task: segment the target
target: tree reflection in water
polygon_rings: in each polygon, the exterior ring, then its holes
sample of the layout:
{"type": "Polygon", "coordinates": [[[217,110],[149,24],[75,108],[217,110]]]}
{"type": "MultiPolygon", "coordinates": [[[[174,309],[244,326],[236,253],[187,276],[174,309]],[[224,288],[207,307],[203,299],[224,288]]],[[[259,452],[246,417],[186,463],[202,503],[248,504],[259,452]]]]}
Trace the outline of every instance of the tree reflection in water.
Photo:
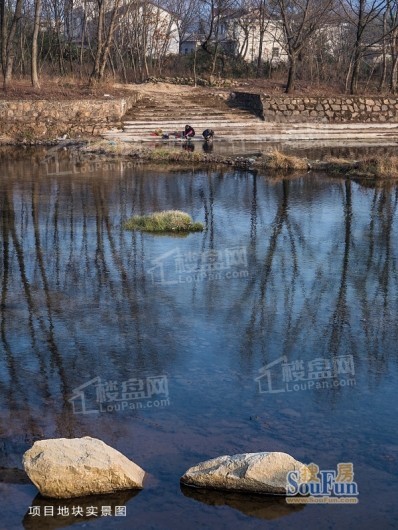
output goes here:
{"type": "MultiPolygon", "coordinates": [[[[122,381],[139,374],[179,374],[180,366],[189,371],[190,363],[214,379],[214,393],[218,385],[213,366],[222,362],[253,381],[259,367],[285,354],[291,360],[352,354],[381,380],[395,351],[397,298],[397,189],[365,188],[356,183],[312,175],[300,178],[269,179],[250,173],[199,171],[166,172],[160,169],[125,168],[121,162],[114,171],[99,168],[95,175],[76,172],[50,176],[32,159],[8,162],[2,162],[0,190],[1,278],[0,332],[2,355],[0,370],[0,401],[5,412],[0,429],[5,434],[10,413],[22,433],[71,436],[80,431],[68,401],[74,388],[98,375],[122,381]],[[193,282],[173,286],[152,283],[148,270],[153,259],[177,247],[186,252],[204,253],[239,246],[247,249],[249,278],[232,280],[193,282]],[[168,208],[182,209],[206,223],[207,231],[178,240],[122,231],[122,221],[130,216],[168,208]],[[204,349],[209,357],[202,360],[204,349]]],[[[330,390],[337,395],[340,388],[330,390]]]]}

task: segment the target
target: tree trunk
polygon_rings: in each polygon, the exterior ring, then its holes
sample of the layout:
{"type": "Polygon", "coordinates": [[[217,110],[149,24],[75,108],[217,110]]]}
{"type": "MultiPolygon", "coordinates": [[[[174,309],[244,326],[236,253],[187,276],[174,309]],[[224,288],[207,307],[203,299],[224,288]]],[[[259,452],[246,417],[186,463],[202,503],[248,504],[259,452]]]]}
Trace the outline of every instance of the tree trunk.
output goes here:
{"type": "Polygon", "coordinates": [[[397,90],[397,85],[398,77],[397,72],[398,74],[398,55],[396,55],[393,60],[391,72],[390,85],[391,92],[395,94],[397,90]]]}
{"type": "Polygon", "coordinates": [[[359,0],[358,9],[359,7],[358,15],[358,19],[356,33],[356,39],[354,47],[352,72],[350,84],[350,94],[352,95],[356,94],[359,76],[360,66],[360,62],[362,55],[362,50],[361,50],[363,39],[363,33],[366,26],[366,22],[364,22],[365,12],[365,0],[359,0]]]}
{"type": "Polygon", "coordinates": [[[31,73],[31,80],[33,88],[40,88],[38,73],[38,39],[40,23],[41,9],[41,0],[36,0],[35,3],[34,26],[32,45],[31,73]]]}
{"type": "Polygon", "coordinates": [[[398,29],[394,30],[391,36],[391,47],[392,63],[390,77],[390,89],[394,94],[396,92],[397,84],[398,58],[398,29]]]}
{"type": "Polygon", "coordinates": [[[356,49],[354,55],[354,59],[353,63],[351,79],[350,84],[350,93],[351,95],[355,95],[357,91],[357,88],[359,76],[360,56],[359,49],[356,49]]]}
{"type": "Polygon", "coordinates": [[[295,84],[297,71],[297,56],[294,54],[289,57],[289,62],[290,62],[289,66],[288,79],[286,88],[285,92],[289,94],[293,92],[295,88],[295,84]]]}
{"type": "Polygon", "coordinates": [[[119,4],[119,0],[115,0],[114,8],[111,19],[107,37],[105,43],[102,55],[101,60],[99,75],[99,80],[102,80],[104,76],[105,70],[106,65],[108,60],[110,50],[116,25],[116,15],[118,10],[119,4]]]}
{"type": "Polygon", "coordinates": [[[14,56],[12,55],[8,55],[6,61],[6,65],[4,78],[3,85],[4,90],[7,90],[12,80],[13,67],[14,61],[14,56]]]}
{"type": "Polygon", "coordinates": [[[119,0],[115,0],[107,35],[105,41],[104,40],[103,24],[105,19],[105,4],[103,0],[99,0],[99,6],[100,10],[99,14],[98,31],[98,41],[97,50],[94,67],[90,80],[91,84],[96,81],[100,81],[103,79],[111,45],[116,25],[116,17],[119,6],[119,0]]]}
{"type": "Polygon", "coordinates": [[[257,60],[256,77],[260,77],[262,68],[263,45],[264,37],[264,33],[261,29],[260,31],[259,38],[259,48],[257,60]]]}
{"type": "Polygon", "coordinates": [[[56,36],[58,51],[58,61],[59,73],[62,77],[65,73],[64,62],[64,51],[61,36],[62,21],[60,11],[61,13],[61,8],[59,5],[59,0],[53,0],[54,4],[54,22],[56,30],[56,36]]]}
{"type": "Polygon", "coordinates": [[[3,89],[7,89],[12,79],[15,50],[16,43],[15,42],[15,37],[18,23],[22,15],[23,0],[16,0],[15,9],[10,27],[7,34],[7,22],[3,3],[0,8],[1,13],[2,33],[2,58],[3,80],[3,89]]]}
{"type": "Polygon", "coordinates": [[[265,0],[261,0],[259,8],[259,48],[257,60],[256,77],[260,77],[262,68],[263,49],[265,30],[266,30],[265,15],[265,0]]]}
{"type": "Polygon", "coordinates": [[[380,93],[381,92],[382,92],[385,86],[387,75],[387,59],[385,50],[383,50],[382,72],[381,75],[378,89],[380,93]]]}
{"type": "Polygon", "coordinates": [[[387,74],[387,36],[387,8],[383,15],[383,29],[382,52],[382,70],[378,90],[381,92],[384,88],[386,80],[387,74]]]}
{"type": "Polygon", "coordinates": [[[79,67],[80,69],[79,73],[79,77],[82,78],[83,74],[83,66],[84,48],[85,40],[87,25],[87,4],[88,3],[84,2],[83,26],[82,31],[80,45],[79,67]]]}
{"type": "Polygon", "coordinates": [[[196,88],[197,84],[197,69],[196,71],[197,55],[196,38],[195,36],[194,51],[194,56],[193,69],[193,73],[194,85],[196,88]]]}
{"type": "Polygon", "coordinates": [[[3,78],[5,75],[6,60],[7,52],[6,54],[7,38],[7,24],[5,12],[5,0],[0,0],[0,20],[1,42],[1,58],[3,78]]]}
{"type": "Polygon", "coordinates": [[[104,44],[103,41],[103,30],[105,5],[103,0],[98,0],[98,6],[99,10],[98,14],[97,35],[97,46],[95,56],[93,69],[90,78],[90,85],[94,84],[95,82],[99,80],[100,74],[100,69],[101,57],[104,44]]]}
{"type": "Polygon", "coordinates": [[[213,59],[211,72],[211,76],[214,76],[216,68],[217,61],[218,55],[218,50],[219,46],[218,45],[218,41],[215,46],[215,49],[213,59]]]}

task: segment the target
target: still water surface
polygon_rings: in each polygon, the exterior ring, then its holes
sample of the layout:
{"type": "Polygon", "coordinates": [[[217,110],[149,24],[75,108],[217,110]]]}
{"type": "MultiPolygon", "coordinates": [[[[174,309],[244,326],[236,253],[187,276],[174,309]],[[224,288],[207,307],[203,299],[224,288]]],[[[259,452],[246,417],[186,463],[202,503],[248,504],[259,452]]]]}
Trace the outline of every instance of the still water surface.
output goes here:
{"type": "Polygon", "coordinates": [[[396,528],[398,516],[397,369],[398,251],[397,188],[367,188],[357,183],[314,174],[291,179],[272,179],[253,173],[149,169],[117,164],[83,168],[65,160],[55,167],[40,163],[37,156],[0,160],[0,493],[2,508],[1,528],[58,528],[72,525],[99,528],[177,529],[308,528],[396,528]],[[80,505],[125,505],[127,515],[78,521],[75,517],[53,519],[26,515],[30,506],[53,504],[40,498],[22,472],[21,455],[38,438],[96,436],[125,454],[150,473],[145,489],[137,494],[123,493],[110,498],[81,501],[80,505]],[[305,462],[316,462],[321,469],[335,469],[339,462],[353,462],[360,503],[350,506],[287,506],[283,500],[197,491],[179,487],[179,478],[190,465],[219,455],[258,451],[284,451],[305,462]],[[165,209],[182,209],[206,224],[207,231],[183,237],[157,236],[123,231],[122,222],[130,216],[165,209]],[[317,372],[322,384],[314,389],[309,372],[317,372]],[[330,378],[330,366],[339,367],[339,373],[330,378]]]}

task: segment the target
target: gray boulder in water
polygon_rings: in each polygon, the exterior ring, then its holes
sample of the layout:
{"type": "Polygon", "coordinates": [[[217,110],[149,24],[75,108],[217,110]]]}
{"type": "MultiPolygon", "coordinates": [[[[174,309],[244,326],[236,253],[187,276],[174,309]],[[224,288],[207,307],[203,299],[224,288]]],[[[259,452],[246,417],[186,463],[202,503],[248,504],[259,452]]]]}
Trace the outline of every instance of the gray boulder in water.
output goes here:
{"type": "Polygon", "coordinates": [[[286,494],[287,474],[291,471],[301,471],[307,467],[289,455],[281,452],[260,452],[221,456],[198,464],[188,469],[181,478],[181,482],[185,485],[206,488],[252,492],[270,494],[286,494]]]}

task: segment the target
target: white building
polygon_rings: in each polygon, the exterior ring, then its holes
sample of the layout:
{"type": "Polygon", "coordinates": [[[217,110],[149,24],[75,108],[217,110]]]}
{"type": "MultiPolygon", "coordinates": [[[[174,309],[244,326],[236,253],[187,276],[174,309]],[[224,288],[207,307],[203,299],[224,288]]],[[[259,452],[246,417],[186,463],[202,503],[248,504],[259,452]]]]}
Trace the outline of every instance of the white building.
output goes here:
{"type": "Polygon", "coordinates": [[[164,55],[178,55],[180,50],[180,45],[178,27],[171,13],[155,4],[150,2],[141,2],[138,6],[132,9],[126,20],[127,24],[138,26],[145,35],[147,50],[147,55],[154,58],[164,55]]]}
{"type": "Polygon", "coordinates": [[[349,39],[349,31],[350,29],[349,24],[342,23],[340,24],[323,24],[314,34],[311,39],[310,44],[314,49],[320,48],[322,52],[334,57],[342,53],[346,50],[349,39]]]}
{"type": "MultiPolygon", "coordinates": [[[[259,54],[261,38],[261,30],[260,19],[258,11],[254,11],[249,13],[237,14],[223,18],[220,29],[221,37],[221,43],[226,51],[249,62],[255,62],[259,54]]],[[[285,48],[285,38],[283,28],[278,20],[267,19],[263,22],[262,61],[268,61],[276,65],[282,62],[287,62],[288,58],[285,48]]]]}
{"type": "Polygon", "coordinates": [[[188,55],[195,52],[195,50],[199,49],[205,37],[203,35],[193,34],[187,34],[180,43],[180,55],[188,55]]]}
{"type": "MultiPolygon", "coordinates": [[[[116,35],[123,33],[126,45],[146,46],[148,56],[155,58],[161,55],[178,55],[180,47],[178,27],[172,14],[155,3],[148,1],[142,1],[122,0],[119,9],[120,13],[117,17],[116,35]]],[[[95,34],[98,14],[97,2],[93,0],[75,0],[72,19],[69,30],[74,42],[78,45],[81,41],[85,22],[87,26],[86,33],[95,34]]],[[[107,15],[112,11],[112,0],[106,0],[108,4],[106,8],[107,15]]]]}

